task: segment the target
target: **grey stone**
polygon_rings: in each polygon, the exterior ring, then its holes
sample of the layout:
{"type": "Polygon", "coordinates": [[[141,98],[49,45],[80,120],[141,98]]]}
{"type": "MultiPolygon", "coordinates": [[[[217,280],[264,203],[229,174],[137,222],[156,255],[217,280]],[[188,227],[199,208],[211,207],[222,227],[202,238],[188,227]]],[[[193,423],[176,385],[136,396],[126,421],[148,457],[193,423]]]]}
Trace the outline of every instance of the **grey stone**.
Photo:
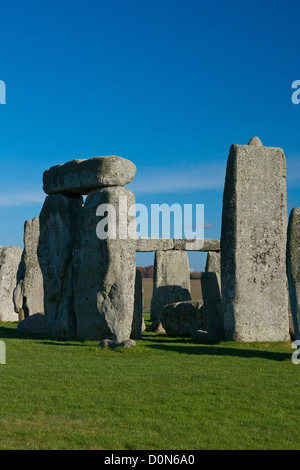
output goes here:
{"type": "Polygon", "coordinates": [[[174,250],[179,251],[198,251],[203,252],[212,251],[220,251],[220,240],[214,239],[166,239],[136,238],[136,251],[139,252],[166,251],[174,250]]]}
{"type": "Polygon", "coordinates": [[[103,339],[99,344],[100,347],[104,348],[108,348],[112,349],[121,348],[127,349],[136,346],[136,342],[132,339],[128,339],[121,342],[116,342],[118,341],[107,339],[103,339]]]}
{"type": "Polygon", "coordinates": [[[71,339],[75,337],[76,325],[74,307],[73,276],[72,267],[72,254],[77,227],[79,217],[82,207],[83,201],[81,196],[68,196],[58,195],[47,196],[40,215],[40,236],[38,248],[38,257],[44,281],[44,310],[48,334],[51,336],[64,339],[71,339]]]}
{"type": "Polygon", "coordinates": [[[221,270],[222,296],[224,312],[224,324],[226,339],[240,341],[285,341],[289,339],[287,281],[285,269],[286,253],[287,204],[286,185],[286,168],[285,157],[282,149],[252,145],[253,141],[251,145],[233,145],[230,150],[227,165],[223,202],[221,245],[221,270]]]}
{"type": "Polygon", "coordinates": [[[22,321],[18,323],[17,331],[26,334],[47,335],[47,328],[44,314],[38,313],[34,314],[33,314],[26,318],[22,321]]]}
{"type": "Polygon", "coordinates": [[[143,294],[142,279],[141,272],[136,268],[135,287],[134,308],[132,325],[131,334],[131,339],[140,339],[144,328],[145,327],[143,315],[143,294]]]}
{"type": "Polygon", "coordinates": [[[177,250],[182,251],[180,250],[187,251],[198,251],[202,252],[213,251],[220,251],[220,240],[214,239],[174,239],[174,249],[177,250]]]}
{"type": "Polygon", "coordinates": [[[44,312],[44,301],[43,278],[38,259],[37,252],[40,232],[39,225],[39,218],[37,217],[32,220],[27,220],[24,225],[24,248],[20,265],[19,265],[17,286],[14,291],[14,300],[15,310],[18,314],[23,312],[25,318],[31,315],[44,312]]]}
{"type": "Polygon", "coordinates": [[[17,274],[23,251],[22,248],[15,246],[5,247],[1,246],[0,249],[0,321],[6,322],[7,321],[17,321],[17,316],[14,309],[13,294],[17,281],[17,274]]]}
{"type": "Polygon", "coordinates": [[[254,137],[249,141],[248,145],[258,146],[262,147],[260,146],[264,146],[263,145],[261,141],[258,137],[254,137]]]}
{"type": "Polygon", "coordinates": [[[78,160],[80,159],[73,160],[61,165],[54,166],[44,172],[43,179],[43,189],[48,194],[62,193],[65,194],[77,194],[84,195],[95,189],[110,186],[123,186],[130,182],[134,177],[136,172],[136,166],[130,161],[121,157],[113,156],[104,156],[78,160]]]}
{"type": "Polygon", "coordinates": [[[206,320],[206,331],[207,331],[209,340],[214,342],[218,342],[224,339],[224,330],[223,309],[221,293],[221,287],[220,274],[216,272],[206,272],[202,274],[201,280],[202,294],[204,305],[203,309],[204,309],[206,320]]]}
{"type": "Polygon", "coordinates": [[[158,251],[173,250],[174,248],[174,240],[172,239],[142,238],[137,238],[136,241],[136,251],[139,252],[147,252],[158,251]]]}
{"type": "Polygon", "coordinates": [[[206,265],[205,268],[205,272],[216,272],[220,274],[221,272],[221,256],[219,252],[213,252],[209,251],[207,255],[206,265]]]}
{"type": "Polygon", "coordinates": [[[292,314],[295,339],[300,342],[300,208],[293,208],[290,214],[288,227],[287,244],[287,271],[289,283],[289,289],[290,305],[292,314]]]}
{"type": "Polygon", "coordinates": [[[157,319],[153,321],[150,327],[150,329],[152,332],[159,333],[166,333],[165,329],[164,329],[160,320],[161,319],[157,319]]]}
{"type": "MultiPolygon", "coordinates": [[[[136,232],[136,222],[135,215],[129,217],[125,222],[125,229],[131,229],[127,239],[113,238],[112,234],[105,239],[98,238],[98,225],[101,219],[96,214],[97,208],[103,204],[108,204],[116,210],[116,222],[118,227],[124,214],[120,214],[120,201],[126,201],[127,206],[124,210],[135,204],[135,200],[131,191],[121,186],[92,191],[87,198],[80,217],[73,254],[75,299],[75,306],[77,330],[77,337],[81,339],[109,339],[120,342],[130,338],[133,317],[135,280],[136,267],[135,262],[135,240],[130,239],[136,232]]],[[[112,228],[111,219],[108,219],[108,234],[112,228]]]]}
{"type": "Polygon", "coordinates": [[[190,276],[188,256],[186,252],[180,251],[157,251],[155,254],[153,292],[151,303],[151,320],[159,319],[165,305],[175,302],[191,300],[190,287],[190,276]]]}
{"type": "Polygon", "coordinates": [[[179,302],[166,305],[163,310],[161,316],[161,323],[167,334],[173,336],[192,336],[195,330],[206,330],[206,319],[203,307],[203,303],[198,301],[186,301],[184,302],[179,302]]]}

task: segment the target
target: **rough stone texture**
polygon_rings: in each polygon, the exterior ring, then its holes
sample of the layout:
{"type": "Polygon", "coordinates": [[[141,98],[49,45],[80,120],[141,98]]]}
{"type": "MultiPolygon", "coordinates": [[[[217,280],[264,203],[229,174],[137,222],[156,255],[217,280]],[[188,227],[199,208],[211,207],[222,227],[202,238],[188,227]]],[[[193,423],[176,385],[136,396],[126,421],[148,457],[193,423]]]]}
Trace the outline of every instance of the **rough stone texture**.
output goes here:
{"type": "Polygon", "coordinates": [[[17,316],[14,310],[13,294],[17,281],[17,274],[22,255],[22,248],[15,246],[8,247],[0,247],[0,321],[17,321],[17,316]]]}
{"type": "Polygon", "coordinates": [[[220,277],[221,269],[221,256],[219,252],[208,252],[205,270],[201,277],[201,282],[202,296],[205,307],[208,337],[209,341],[217,342],[224,339],[223,311],[221,291],[221,281],[220,277]]]}
{"type": "Polygon", "coordinates": [[[134,178],[136,171],[136,166],[130,161],[121,157],[113,156],[103,156],[80,160],[73,160],[61,165],[54,166],[44,172],[43,179],[43,189],[48,194],[62,193],[65,194],[78,194],[83,195],[95,189],[108,186],[123,186],[128,183],[134,178]]]}
{"type": "Polygon", "coordinates": [[[166,251],[172,250],[181,251],[198,251],[203,252],[212,251],[220,251],[220,240],[214,239],[164,239],[138,238],[136,241],[136,251],[139,252],[166,251]]]}
{"type": "Polygon", "coordinates": [[[127,349],[136,346],[136,342],[132,339],[128,339],[121,342],[118,342],[113,340],[107,339],[103,339],[99,344],[100,347],[105,348],[115,349],[118,348],[122,348],[127,349]]]}
{"type": "Polygon", "coordinates": [[[151,321],[160,318],[161,313],[165,305],[176,302],[182,301],[191,300],[190,287],[190,277],[188,256],[186,252],[176,251],[157,251],[155,254],[153,292],[151,303],[151,321]]]}
{"type": "Polygon", "coordinates": [[[21,262],[19,266],[17,281],[17,286],[14,291],[14,304],[16,313],[20,313],[23,312],[25,318],[31,315],[44,312],[44,301],[43,278],[38,259],[37,252],[40,232],[39,223],[39,218],[37,217],[32,220],[27,220],[24,225],[24,248],[21,262]]]}
{"type": "Polygon", "coordinates": [[[286,168],[285,157],[282,149],[259,146],[256,140],[256,145],[233,145],[230,150],[227,165],[223,202],[221,246],[222,295],[224,311],[224,325],[226,338],[230,340],[243,341],[284,341],[289,339],[287,284],[285,268],[286,258],[286,231],[287,221],[286,168]]]}
{"type": "Polygon", "coordinates": [[[293,321],[295,339],[299,341],[300,339],[300,208],[293,208],[290,214],[288,227],[287,244],[287,271],[289,283],[289,291],[290,303],[293,321]]]}
{"type": "Polygon", "coordinates": [[[40,236],[38,248],[38,257],[43,276],[44,284],[44,310],[48,334],[54,337],[67,339],[71,339],[75,337],[76,326],[74,308],[73,276],[72,267],[72,254],[78,221],[79,215],[81,211],[83,202],[81,196],[50,195],[46,199],[40,215],[40,236]]]}
{"type": "Polygon", "coordinates": [[[196,329],[206,330],[206,316],[203,307],[203,303],[198,301],[187,301],[185,302],[179,302],[166,305],[163,310],[161,316],[161,323],[167,334],[173,336],[192,336],[196,329]]]}
{"type": "Polygon", "coordinates": [[[174,248],[174,240],[172,239],[167,239],[141,238],[137,238],[136,241],[136,251],[139,252],[147,252],[158,251],[173,250],[174,248]]]}
{"type": "Polygon", "coordinates": [[[134,307],[131,335],[130,337],[133,339],[140,339],[145,327],[143,315],[143,294],[142,279],[141,272],[136,268],[135,286],[134,307]]]}
{"type": "MultiPolygon", "coordinates": [[[[73,254],[74,272],[75,306],[77,329],[77,337],[81,339],[110,339],[119,342],[130,339],[133,316],[136,267],[135,262],[135,242],[130,237],[136,233],[135,215],[128,218],[128,228],[130,225],[132,232],[129,238],[123,239],[115,238],[99,239],[96,233],[97,226],[101,219],[96,214],[97,207],[103,204],[111,204],[116,210],[118,228],[120,220],[120,208],[119,203],[121,196],[127,199],[127,208],[136,203],[132,192],[125,188],[119,187],[114,187],[92,191],[87,198],[81,214],[73,254]]],[[[108,231],[112,225],[108,220],[108,231]]],[[[126,214],[121,213],[121,218],[126,214]]]]}
{"type": "Polygon", "coordinates": [[[206,318],[206,331],[207,331],[209,340],[214,342],[218,342],[224,339],[224,329],[223,310],[221,292],[221,287],[220,274],[216,272],[206,272],[202,274],[201,280],[202,294],[204,305],[204,310],[206,318]]]}
{"type": "Polygon", "coordinates": [[[174,249],[176,250],[191,251],[198,251],[202,252],[213,251],[220,251],[220,240],[214,239],[174,239],[174,249]]]}
{"type": "Polygon", "coordinates": [[[20,322],[18,324],[17,330],[22,333],[27,334],[47,335],[47,328],[46,324],[45,317],[44,315],[40,313],[36,313],[36,314],[31,315],[20,322]]]}
{"type": "Polygon", "coordinates": [[[157,319],[153,321],[150,328],[152,332],[159,333],[166,333],[165,329],[164,329],[160,320],[161,319],[157,319]]]}
{"type": "Polygon", "coordinates": [[[208,252],[207,257],[205,269],[205,272],[216,272],[220,274],[221,272],[221,256],[219,252],[208,252]]]}

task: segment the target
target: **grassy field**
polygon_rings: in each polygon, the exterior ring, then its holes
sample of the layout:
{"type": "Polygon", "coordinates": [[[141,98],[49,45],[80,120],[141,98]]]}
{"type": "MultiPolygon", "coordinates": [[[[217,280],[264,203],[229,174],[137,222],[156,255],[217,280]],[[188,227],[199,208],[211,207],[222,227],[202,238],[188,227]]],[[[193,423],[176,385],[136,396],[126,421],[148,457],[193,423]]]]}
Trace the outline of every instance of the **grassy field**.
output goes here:
{"type": "Polygon", "coordinates": [[[97,342],[57,341],[47,337],[22,336],[16,332],[16,324],[0,323],[0,339],[6,343],[7,365],[0,365],[0,449],[94,449],[117,450],[148,449],[152,450],[239,449],[300,449],[300,441],[296,426],[300,416],[299,392],[300,380],[300,367],[291,363],[291,344],[253,344],[221,343],[217,345],[194,345],[189,338],[173,338],[147,331],[134,349],[122,350],[103,350],[97,346],[97,342]]]}

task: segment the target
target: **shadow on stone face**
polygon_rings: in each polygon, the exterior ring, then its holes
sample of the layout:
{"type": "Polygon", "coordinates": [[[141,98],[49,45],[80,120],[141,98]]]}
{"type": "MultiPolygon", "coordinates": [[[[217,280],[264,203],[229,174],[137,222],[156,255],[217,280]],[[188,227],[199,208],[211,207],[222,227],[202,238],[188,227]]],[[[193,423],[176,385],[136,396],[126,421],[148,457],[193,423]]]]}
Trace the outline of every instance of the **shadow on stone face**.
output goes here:
{"type": "Polygon", "coordinates": [[[151,302],[151,319],[154,320],[160,318],[164,307],[169,304],[177,302],[187,301],[192,300],[190,291],[188,289],[178,285],[169,285],[167,286],[163,286],[157,287],[153,293],[153,296],[151,302]]]}

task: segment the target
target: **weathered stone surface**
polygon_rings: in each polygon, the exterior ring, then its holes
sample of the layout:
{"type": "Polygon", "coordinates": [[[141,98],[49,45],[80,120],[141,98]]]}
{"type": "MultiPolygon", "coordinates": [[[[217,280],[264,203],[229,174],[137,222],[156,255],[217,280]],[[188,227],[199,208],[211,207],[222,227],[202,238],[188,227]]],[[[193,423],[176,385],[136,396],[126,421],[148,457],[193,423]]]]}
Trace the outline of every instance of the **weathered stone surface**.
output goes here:
{"type": "Polygon", "coordinates": [[[205,272],[216,272],[220,274],[221,272],[221,256],[219,252],[213,252],[209,251],[207,255],[206,265],[205,268],[205,272]]]}
{"type": "Polygon", "coordinates": [[[206,329],[208,336],[209,341],[218,342],[224,339],[224,330],[223,309],[221,293],[221,287],[220,274],[216,272],[206,272],[202,274],[201,280],[202,294],[204,305],[203,309],[205,314],[206,320],[206,329]]]}
{"type": "Polygon", "coordinates": [[[161,323],[167,334],[173,336],[191,336],[197,330],[206,330],[206,318],[202,302],[196,301],[187,301],[183,302],[179,302],[166,305],[163,309],[161,316],[161,323]]]}
{"type": "Polygon", "coordinates": [[[17,281],[17,274],[22,255],[22,248],[15,246],[5,247],[1,246],[0,249],[0,321],[17,321],[17,316],[14,310],[13,294],[17,281]]]}
{"type": "Polygon", "coordinates": [[[166,251],[172,250],[181,251],[198,251],[203,252],[212,251],[220,251],[220,240],[214,239],[164,239],[138,238],[136,241],[136,251],[139,252],[166,251]]]}
{"type": "Polygon", "coordinates": [[[44,310],[48,334],[53,337],[70,339],[75,337],[76,325],[74,307],[73,277],[72,266],[72,254],[78,221],[82,206],[83,201],[81,196],[50,195],[46,199],[40,215],[40,236],[38,248],[38,257],[43,276],[44,284],[44,310]]]}
{"type": "Polygon", "coordinates": [[[136,241],[136,251],[139,252],[147,252],[158,251],[173,250],[174,248],[174,240],[172,239],[166,239],[144,238],[137,238],[136,241]]]}
{"type": "Polygon", "coordinates": [[[202,252],[213,251],[220,251],[220,240],[214,239],[174,239],[174,249],[176,250],[191,251],[198,251],[202,252]]]}
{"type": "Polygon", "coordinates": [[[157,319],[153,321],[150,327],[150,329],[152,332],[159,333],[163,333],[165,334],[166,332],[161,323],[160,319],[157,319]]]}
{"type": "Polygon", "coordinates": [[[154,320],[159,318],[165,305],[176,302],[188,300],[191,300],[190,287],[190,277],[188,256],[186,252],[176,251],[157,251],[155,254],[153,292],[151,303],[151,319],[154,320]]]}
{"type": "Polygon", "coordinates": [[[255,145],[233,145],[230,150],[227,166],[223,203],[221,246],[222,296],[224,311],[224,325],[226,338],[230,340],[245,341],[284,341],[289,339],[287,285],[285,269],[286,257],[286,234],[287,218],[286,173],[285,157],[282,149],[255,145]]]}
{"type": "MultiPolygon", "coordinates": [[[[135,260],[135,241],[130,238],[136,231],[135,215],[128,218],[128,225],[131,229],[130,237],[124,239],[113,239],[110,235],[105,239],[99,239],[96,233],[97,226],[101,219],[96,214],[97,208],[103,204],[109,204],[116,209],[116,220],[118,228],[120,222],[119,205],[121,200],[127,204],[126,210],[136,202],[131,191],[122,187],[112,187],[94,191],[89,194],[81,213],[73,254],[76,322],[77,326],[77,337],[83,339],[111,339],[119,343],[130,338],[133,317],[135,280],[136,269],[135,260]]],[[[108,229],[109,233],[112,226],[108,217],[108,229]]]]}
{"type": "Polygon", "coordinates": [[[104,348],[108,348],[112,349],[121,348],[127,349],[136,346],[136,342],[132,339],[128,339],[121,342],[116,342],[118,341],[107,339],[103,339],[99,344],[100,347],[104,348]]]}
{"type": "Polygon", "coordinates": [[[129,160],[117,156],[111,155],[79,160],[80,159],[73,160],[61,165],[54,166],[44,172],[43,179],[43,189],[48,194],[62,193],[65,194],[77,194],[84,195],[95,189],[110,186],[123,186],[130,182],[134,177],[136,172],[136,166],[129,160]]]}
{"type": "Polygon", "coordinates": [[[288,227],[287,244],[287,270],[289,285],[289,291],[290,303],[293,321],[295,339],[299,341],[300,339],[300,208],[293,208],[290,214],[288,227]]]}
{"type": "Polygon", "coordinates": [[[37,252],[40,232],[39,223],[39,218],[37,217],[32,220],[27,220],[24,225],[24,248],[21,262],[19,266],[17,280],[17,286],[14,291],[14,304],[16,313],[20,313],[23,312],[25,318],[31,315],[44,312],[44,301],[43,278],[38,259],[37,252]]]}
{"type": "Polygon", "coordinates": [[[44,314],[38,313],[34,314],[33,314],[26,318],[22,321],[18,323],[17,331],[26,334],[47,335],[47,328],[44,314]]]}
{"type": "Polygon", "coordinates": [[[140,270],[136,269],[135,285],[134,308],[131,335],[130,337],[133,339],[140,339],[145,327],[143,315],[143,295],[142,276],[140,270]]]}

